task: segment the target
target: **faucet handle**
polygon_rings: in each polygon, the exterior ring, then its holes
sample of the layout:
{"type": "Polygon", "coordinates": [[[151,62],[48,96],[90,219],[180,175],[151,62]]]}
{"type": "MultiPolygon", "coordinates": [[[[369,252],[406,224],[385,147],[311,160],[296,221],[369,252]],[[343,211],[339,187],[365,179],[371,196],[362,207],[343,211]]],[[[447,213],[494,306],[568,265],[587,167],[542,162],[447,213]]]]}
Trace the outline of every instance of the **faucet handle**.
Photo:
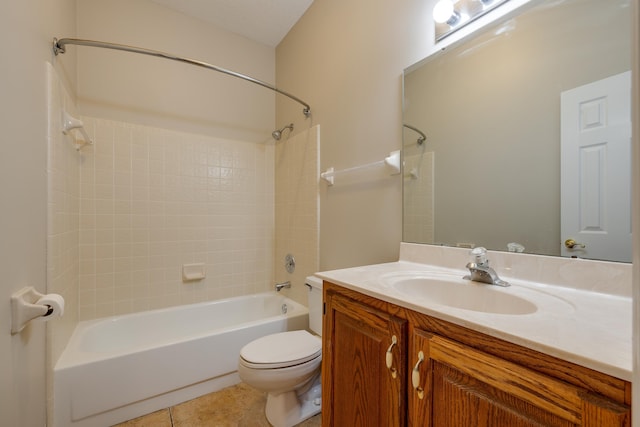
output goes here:
{"type": "Polygon", "coordinates": [[[472,256],[472,261],[478,265],[488,265],[488,261],[486,255],[487,250],[483,247],[475,247],[477,248],[473,248],[470,252],[471,258],[472,256]]]}

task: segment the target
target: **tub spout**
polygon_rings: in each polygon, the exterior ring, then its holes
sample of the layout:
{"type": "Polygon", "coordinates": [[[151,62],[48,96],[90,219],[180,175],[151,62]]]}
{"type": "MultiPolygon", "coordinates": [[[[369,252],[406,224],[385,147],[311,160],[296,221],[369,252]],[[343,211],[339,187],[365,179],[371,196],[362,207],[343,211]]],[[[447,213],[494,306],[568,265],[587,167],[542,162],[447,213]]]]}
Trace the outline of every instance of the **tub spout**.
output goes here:
{"type": "Polygon", "coordinates": [[[277,283],[275,285],[275,290],[278,292],[284,288],[291,288],[291,282],[289,281],[285,281],[287,282],[277,283]]]}

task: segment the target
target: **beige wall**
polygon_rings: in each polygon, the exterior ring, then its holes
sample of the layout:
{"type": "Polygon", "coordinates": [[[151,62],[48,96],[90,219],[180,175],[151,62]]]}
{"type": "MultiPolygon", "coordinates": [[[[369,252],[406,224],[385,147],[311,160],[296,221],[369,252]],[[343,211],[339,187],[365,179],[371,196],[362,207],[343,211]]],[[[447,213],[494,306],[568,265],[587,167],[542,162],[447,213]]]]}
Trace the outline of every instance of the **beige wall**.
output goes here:
{"type": "MultiPolygon", "coordinates": [[[[410,39],[426,35],[427,5],[419,0],[405,0],[398,2],[354,0],[316,0],[302,18],[276,49],[278,86],[294,93],[312,106],[312,118],[304,119],[297,105],[283,98],[277,98],[277,123],[295,120],[296,130],[320,123],[322,130],[320,165],[322,171],[330,167],[342,169],[380,160],[401,147],[402,70],[425,55],[428,42],[409,43],[410,39]]],[[[364,175],[336,181],[336,185],[328,189],[324,182],[320,182],[320,270],[387,261],[397,259],[401,232],[401,177],[367,171],[364,175]]]]}
{"type": "MultiPolygon", "coordinates": [[[[257,85],[209,70],[163,59],[124,52],[94,48],[73,46],[68,49],[78,51],[78,101],[82,114],[158,127],[257,142],[269,141],[274,124],[274,92],[257,85]]],[[[125,0],[83,0],[78,2],[78,37],[159,50],[216,65],[274,84],[275,80],[274,48],[260,44],[146,0],[131,1],[125,0]]]]}
{"type": "MultiPolygon", "coordinates": [[[[59,33],[75,34],[75,2],[70,0],[39,1],[31,0],[6,5],[0,18],[0,36],[7,41],[0,71],[0,125],[2,129],[2,140],[0,144],[0,195],[2,202],[0,212],[0,233],[2,240],[0,247],[0,269],[2,276],[0,287],[0,322],[3,326],[0,332],[0,411],[3,425],[38,427],[46,424],[45,347],[45,323],[30,324],[18,335],[10,336],[10,295],[25,286],[33,285],[39,292],[46,292],[46,215],[47,193],[47,117],[46,62],[54,62],[51,47],[52,38],[59,33]]],[[[57,69],[64,79],[73,82],[75,71],[72,64],[57,64],[57,69]]]]}

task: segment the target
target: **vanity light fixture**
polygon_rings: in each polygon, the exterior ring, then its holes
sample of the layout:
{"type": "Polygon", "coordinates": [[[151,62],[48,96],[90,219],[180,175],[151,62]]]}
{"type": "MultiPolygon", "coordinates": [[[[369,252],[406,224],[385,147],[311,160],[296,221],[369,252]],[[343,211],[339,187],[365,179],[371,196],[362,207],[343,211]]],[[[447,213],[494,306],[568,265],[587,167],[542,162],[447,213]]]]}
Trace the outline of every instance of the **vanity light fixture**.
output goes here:
{"type": "Polygon", "coordinates": [[[435,22],[435,30],[436,42],[441,40],[452,33],[477,19],[502,4],[509,0],[438,0],[433,9],[433,18],[435,22]]]}

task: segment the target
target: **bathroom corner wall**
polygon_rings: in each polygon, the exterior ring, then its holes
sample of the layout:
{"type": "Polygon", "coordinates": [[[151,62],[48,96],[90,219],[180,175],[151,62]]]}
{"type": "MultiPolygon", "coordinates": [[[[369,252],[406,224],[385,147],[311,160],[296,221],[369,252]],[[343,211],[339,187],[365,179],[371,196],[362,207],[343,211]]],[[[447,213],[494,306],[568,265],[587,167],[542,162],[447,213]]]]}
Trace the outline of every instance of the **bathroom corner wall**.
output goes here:
{"type": "Polygon", "coordinates": [[[283,292],[293,299],[307,306],[307,289],[305,285],[305,278],[319,271],[319,200],[318,196],[320,129],[319,124],[308,129],[287,138],[288,134],[276,144],[275,155],[275,207],[276,213],[275,278],[276,282],[291,281],[292,288],[283,292]],[[294,255],[296,266],[294,273],[287,273],[285,266],[285,257],[288,254],[294,255]]]}
{"type": "Polygon", "coordinates": [[[80,171],[79,300],[80,320],[204,301],[265,291],[273,281],[274,215],[274,144],[262,144],[211,137],[109,120],[84,117],[85,124],[96,144],[83,150],[80,171]],[[205,280],[182,283],[182,264],[205,263],[206,274],[205,280]]]}

